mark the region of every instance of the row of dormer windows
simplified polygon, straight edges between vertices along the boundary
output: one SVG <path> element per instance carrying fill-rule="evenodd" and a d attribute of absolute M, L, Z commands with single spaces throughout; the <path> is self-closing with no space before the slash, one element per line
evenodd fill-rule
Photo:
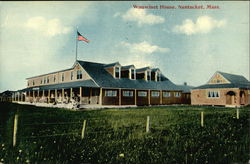
<path fill-rule="evenodd" d="M 40 84 L 48 84 L 53 82 L 54 83 L 55 83 L 57 78 L 56 75 L 55 76 L 54 74 L 52 79 L 50 79 L 50 76 L 46 76 L 40 79 Z M 76 75 L 77 73 L 76 79 L 78 80 L 83 78 L 82 72 L 81 70 L 77 70 Z M 74 71 L 71 71 L 70 74 L 70 80 L 75 80 L 74 77 Z M 63 72 L 61 75 L 61 82 L 64 82 L 65 80 L 65 75 Z M 32 80 L 32 86 L 33 86 L 37 85 L 35 84 L 35 80 Z M 30 86 L 30 82 L 28 81 L 27 85 Z M 53 81 L 50 81 L 51 80 Z"/>
<path fill-rule="evenodd" d="M 154 76 L 152 76 L 152 71 L 146 71 L 146 76 L 145 73 L 139 73 L 137 74 L 135 69 L 123 70 L 121 70 L 121 67 L 114 67 L 114 75 L 113 75 L 114 77 L 119 79 L 120 78 L 129 78 L 134 80 L 137 79 L 144 79 L 148 81 L 161 81 L 161 73 L 159 72 L 154 72 Z"/>

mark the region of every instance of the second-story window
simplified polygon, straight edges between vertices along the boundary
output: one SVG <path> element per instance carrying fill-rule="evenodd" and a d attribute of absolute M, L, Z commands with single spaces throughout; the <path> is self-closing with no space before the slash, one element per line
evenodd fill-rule
<path fill-rule="evenodd" d="M 149 71 L 147 71 L 147 80 L 150 81 L 151 81 L 151 72 Z"/>
<path fill-rule="evenodd" d="M 47 78 L 47 83 L 49 83 L 49 75 Z"/>
<path fill-rule="evenodd" d="M 82 71 L 81 70 L 77 70 L 77 79 L 82 79 Z"/>
<path fill-rule="evenodd" d="M 71 75 L 71 80 L 73 80 L 73 74 L 74 76 L 73 72 L 74 73 L 72 70 Z"/>
<path fill-rule="evenodd" d="M 46 77 L 44 77 L 44 84 L 46 84 Z"/>
<path fill-rule="evenodd" d="M 62 75 L 61 80 L 64 81 L 64 73 L 62 73 Z"/>
<path fill-rule="evenodd" d="M 54 75 L 54 82 L 56 82 L 56 75 Z"/>
<path fill-rule="evenodd" d="M 41 78 L 40 84 L 42 84 L 43 80 Z"/>
<path fill-rule="evenodd" d="M 35 84 L 34 79 L 33 81 L 33 87 Z"/>
<path fill-rule="evenodd" d="M 135 69 L 131 69 L 131 79 L 135 79 L 136 77 Z"/>
<path fill-rule="evenodd" d="M 29 86 L 29 82 L 27 82 L 27 86 Z"/>
<path fill-rule="evenodd" d="M 115 67 L 115 78 L 120 78 L 120 67 Z"/>

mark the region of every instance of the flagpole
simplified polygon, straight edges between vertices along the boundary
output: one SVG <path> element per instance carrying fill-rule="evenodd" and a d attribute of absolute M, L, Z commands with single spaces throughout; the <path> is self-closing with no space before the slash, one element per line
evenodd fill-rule
<path fill-rule="evenodd" d="M 77 56 L 78 46 L 78 35 L 77 31 L 78 33 L 78 29 L 77 27 L 76 34 L 76 53 L 75 60 L 77 60 Z"/>

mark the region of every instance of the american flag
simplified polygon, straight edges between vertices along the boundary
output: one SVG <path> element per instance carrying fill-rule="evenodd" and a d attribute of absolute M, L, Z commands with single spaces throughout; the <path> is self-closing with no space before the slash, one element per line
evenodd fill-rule
<path fill-rule="evenodd" d="M 88 43 L 89 42 L 90 42 L 87 38 L 83 37 L 77 30 L 78 38 L 77 37 L 78 41 L 84 41 Z"/>

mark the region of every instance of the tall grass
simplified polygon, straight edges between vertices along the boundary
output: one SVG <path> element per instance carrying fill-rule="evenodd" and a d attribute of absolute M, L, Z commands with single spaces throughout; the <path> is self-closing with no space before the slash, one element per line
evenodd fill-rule
<path fill-rule="evenodd" d="M 249 107 L 240 108 L 240 119 L 236 119 L 236 110 L 226 108 L 179 106 L 141 108 L 131 109 L 113 109 L 78 111 L 71 111 L 62 109 L 42 108 L 27 105 L 7 104 L 1 104 L 0 147 L 0 161 L 7 163 L 115 163 L 156 163 L 247 163 L 250 158 L 250 154 L 249 117 L 250 111 Z M 19 114 L 19 120 L 17 145 L 14 149 L 12 146 L 12 139 L 13 121 L 15 112 Z M 81 139 L 81 130 L 83 120 L 87 120 L 86 134 L 84 139 Z M 150 116 L 150 132 L 146 134 L 145 129 L 147 116 Z M 204 127 L 200 127 L 200 112 L 204 110 Z"/>

